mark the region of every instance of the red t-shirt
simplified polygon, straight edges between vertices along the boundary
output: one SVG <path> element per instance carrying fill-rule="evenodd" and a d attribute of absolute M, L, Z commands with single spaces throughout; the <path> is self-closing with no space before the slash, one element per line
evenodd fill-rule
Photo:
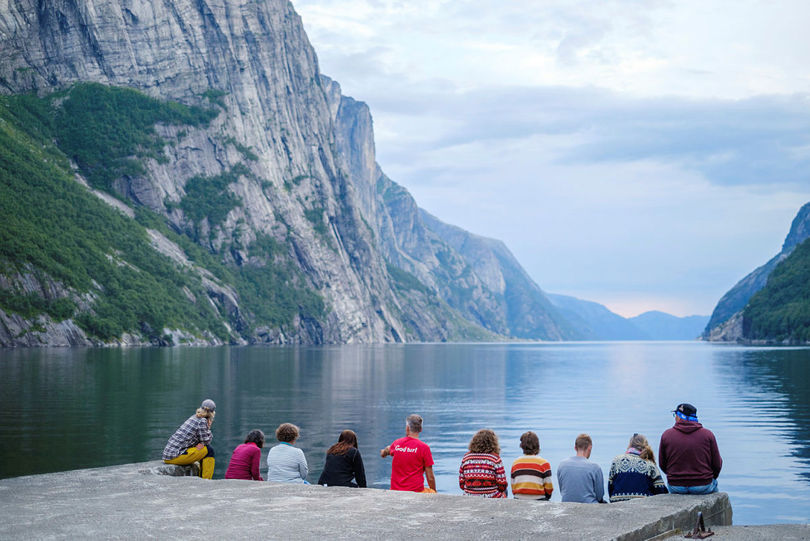
<path fill-rule="evenodd" d="M 390 452 L 393 458 L 391 477 L 391 490 L 422 492 L 424 488 L 424 469 L 434 464 L 429 446 L 421 440 L 407 436 L 396 440 L 390 446 Z"/>

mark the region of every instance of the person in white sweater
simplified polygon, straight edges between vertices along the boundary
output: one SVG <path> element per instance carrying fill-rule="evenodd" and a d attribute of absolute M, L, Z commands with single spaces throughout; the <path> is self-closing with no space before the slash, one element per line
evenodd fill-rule
<path fill-rule="evenodd" d="M 309 484 L 306 479 L 308 472 L 308 465 L 303 451 L 294 445 L 300 434 L 299 427 L 290 423 L 283 423 L 276 430 L 276 438 L 280 443 L 269 450 L 267 458 L 268 471 L 267 476 L 267 481 L 305 484 Z"/>

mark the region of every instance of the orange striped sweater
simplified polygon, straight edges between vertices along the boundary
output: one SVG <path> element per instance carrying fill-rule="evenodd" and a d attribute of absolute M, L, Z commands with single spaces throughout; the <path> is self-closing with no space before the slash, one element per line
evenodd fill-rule
<path fill-rule="evenodd" d="M 520 499 L 549 499 L 553 491 L 552 474 L 549 462 L 537 455 L 524 455 L 513 462 L 511 470 L 511 484 L 514 497 Z"/>

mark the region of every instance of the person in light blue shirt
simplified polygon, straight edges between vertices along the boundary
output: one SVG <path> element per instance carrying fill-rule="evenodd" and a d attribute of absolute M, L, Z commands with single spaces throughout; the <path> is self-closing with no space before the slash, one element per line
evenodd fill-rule
<path fill-rule="evenodd" d="M 305 484 L 309 484 L 306 479 L 308 472 L 308 465 L 303 451 L 294 445 L 299 436 L 299 427 L 289 423 L 283 423 L 276 429 L 276 437 L 280 443 L 268 451 L 267 461 L 268 471 L 266 481 Z"/>
<path fill-rule="evenodd" d="M 588 461 L 592 448 L 592 441 L 589 435 L 580 433 L 575 442 L 575 449 L 577 455 L 564 460 L 559 464 L 557 474 L 559 486 L 563 502 L 594 503 L 604 503 L 604 480 L 602 471 L 598 464 Z"/>

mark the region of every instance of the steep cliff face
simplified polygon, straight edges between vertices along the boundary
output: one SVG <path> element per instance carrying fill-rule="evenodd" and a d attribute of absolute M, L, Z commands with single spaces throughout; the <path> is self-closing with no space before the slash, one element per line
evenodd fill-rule
<path fill-rule="evenodd" d="M 129 2 L 100 0 L 41 3 L 32 1 L 7 4 L 0 18 L 0 54 L 5 58 L 0 73 L 6 92 L 47 91 L 64 88 L 80 80 L 137 88 L 159 98 L 191 103 L 218 102 L 225 111 L 208 128 L 190 130 L 170 149 L 168 160 L 149 160 L 147 174 L 118 178 L 112 188 L 117 194 L 168 216 L 179 231 L 190 228 L 188 213 L 173 205 L 182 201 L 189 178 L 213 178 L 241 167 L 229 189 L 241 202 L 220 224 L 199 223 L 209 248 L 227 260 L 250 261 L 237 247 L 250 245 L 260 233 L 279 241 L 303 271 L 308 287 L 323 295 L 329 309 L 322 321 L 296 321 L 287 330 L 285 341 L 321 342 L 381 341 L 400 340 L 405 334 L 402 324 L 389 314 L 389 306 L 396 304 L 388 281 L 385 263 L 374 248 L 371 232 L 364 228 L 349 179 L 336 163 L 332 119 L 319 76 L 316 57 L 289 2 L 218 1 Z M 239 149 L 249 149 L 251 160 Z"/>
<path fill-rule="evenodd" d="M 799 244 L 810 237 L 810 202 L 800 209 L 792 222 L 791 227 L 780 252 L 765 264 L 759 267 L 743 278 L 722 297 L 715 308 L 703 333 L 703 338 L 712 341 L 736 341 L 742 339 L 742 318 L 738 315 L 746 306 L 751 298 L 766 285 L 769 277 L 777 266 L 789 256 Z"/>
<path fill-rule="evenodd" d="M 550 303 L 541 290 L 526 273 L 502 242 L 473 235 L 459 228 L 445 224 L 420 208 L 407 190 L 387 177 L 376 163 L 372 117 L 366 104 L 341 95 L 338 85 L 326 77 L 322 77 L 335 117 L 339 154 L 354 183 L 363 214 L 372 225 L 380 248 L 389 264 L 414 276 L 432 292 L 466 319 L 494 333 L 512 337 L 554 340 L 578 338 L 578 334 Z"/>
<path fill-rule="evenodd" d="M 78 179 L 84 175 L 94 192 L 136 218 L 148 231 L 153 249 L 191 273 L 224 323 L 228 335 L 206 337 L 180 328 L 165 328 L 161 342 L 175 335 L 189 341 L 221 342 L 333 343 L 492 338 L 494 333 L 554 340 L 564 336 L 548 312 L 526 314 L 533 321 L 518 333 L 503 298 L 509 284 L 493 285 L 495 281 L 427 227 L 409 193 L 386 178 L 375 161 L 371 115 L 366 105 L 341 95 L 339 86 L 319 73 L 316 56 L 290 3 L 285 0 L 22 0 L 0 4 L 0 90 L 7 95 L 34 92 L 44 96 L 86 81 L 136 89 L 152 97 L 216 111 L 200 123 L 156 122 L 147 151 L 142 142 L 105 169 L 73 145 L 66 131 L 53 130 L 55 142 L 68 159 Z M 73 327 L 42 333 L 42 328 L 62 324 L 55 315 L 40 322 L 3 310 L 8 333 L 17 337 L 3 344 L 27 344 L 26 333 L 38 331 L 37 344 L 65 340 L 70 344 L 98 343 Z M 67 115 L 62 110 L 93 89 L 82 88 L 48 98 L 51 115 Z M 292 315 L 278 318 L 265 307 L 278 299 L 290 307 Z M 87 291 L 72 289 L 70 295 L 104 296 L 104 285 L 96 283 Z M 118 341 L 156 343 L 135 330 Z M 37 271 L 40 290 L 54 279 Z M 194 256 L 183 239 L 191 240 L 204 252 Z M 161 218 L 159 223 L 143 218 L 142 208 Z M 20 280 L 9 280 L 7 285 L 18 294 Z M 266 298 L 269 287 L 286 294 Z M 200 307 L 199 294 L 184 294 Z"/>

